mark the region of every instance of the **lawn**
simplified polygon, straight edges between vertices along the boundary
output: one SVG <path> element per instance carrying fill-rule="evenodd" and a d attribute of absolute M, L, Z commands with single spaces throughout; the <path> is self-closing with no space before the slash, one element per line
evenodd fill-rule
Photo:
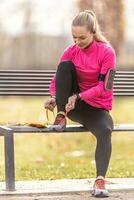
<path fill-rule="evenodd" d="M 15 152 L 16 174 L 16 180 L 33 180 L 50 179 L 73 178 L 87 178 L 95 176 L 95 167 L 94 156 L 95 144 L 96 142 L 94 137 L 89 133 L 67 134 L 54 134 L 56 135 L 48 134 L 35 134 L 15 135 Z M 32 122 L 47 123 L 46 114 L 43 105 L 46 98 L 40 97 L 41 98 L 29 97 L 1 97 L 0 102 L 0 108 L 1 114 L 0 123 L 30 123 Z M 134 137 L 134 132 L 128 132 L 124 133 L 114 132 L 112 137 L 113 145 L 113 150 L 110 164 L 109 169 L 107 175 L 109 177 L 134 177 L 134 149 L 133 145 Z M 134 123 L 134 118 L 133 113 L 134 107 L 133 98 L 115 98 L 114 103 L 114 108 L 111 113 L 114 119 L 114 123 Z M 0 165 L 0 180 L 4 180 L 4 168 L 3 137 L 1 137 L 0 142 L 0 156 L 1 160 Z M 54 115 L 50 114 L 50 123 L 54 122 L 53 121 L 53 116 Z"/>

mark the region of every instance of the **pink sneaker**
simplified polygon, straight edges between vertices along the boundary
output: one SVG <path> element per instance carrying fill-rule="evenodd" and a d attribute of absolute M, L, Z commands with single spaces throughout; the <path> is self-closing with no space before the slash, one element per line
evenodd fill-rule
<path fill-rule="evenodd" d="M 96 197 L 109 197 L 109 192 L 108 191 L 105 187 L 105 180 L 103 179 L 96 179 L 94 183 L 92 195 Z"/>
<path fill-rule="evenodd" d="M 66 117 L 62 114 L 57 114 L 56 118 L 55 119 L 54 123 L 51 127 L 50 125 L 50 130 L 55 130 L 53 131 L 61 132 L 65 130 L 66 126 Z"/>

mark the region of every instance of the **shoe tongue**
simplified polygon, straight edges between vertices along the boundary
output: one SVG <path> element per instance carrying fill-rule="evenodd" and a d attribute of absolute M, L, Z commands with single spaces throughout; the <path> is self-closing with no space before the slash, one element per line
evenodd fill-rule
<path fill-rule="evenodd" d="M 57 117 L 64 118 L 66 117 L 62 114 L 57 114 Z"/>
<path fill-rule="evenodd" d="M 97 179 L 95 182 L 99 188 L 103 188 L 101 189 L 105 188 L 105 181 L 102 179 Z"/>

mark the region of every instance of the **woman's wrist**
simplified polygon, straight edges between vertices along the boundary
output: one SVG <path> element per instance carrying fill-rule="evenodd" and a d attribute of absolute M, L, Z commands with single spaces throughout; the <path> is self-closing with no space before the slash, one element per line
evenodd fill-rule
<path fill-rule="evenodd" d="M 78 93 L 75 94 L 77 98 L 76 99 L 76 100 L 80 100 L 81 98 L 80 94 Z"/>

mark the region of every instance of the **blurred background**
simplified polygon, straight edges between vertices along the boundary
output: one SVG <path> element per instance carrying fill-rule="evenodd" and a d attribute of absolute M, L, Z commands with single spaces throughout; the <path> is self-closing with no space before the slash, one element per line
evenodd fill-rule
<path fill-rule="evenodd" d="M 126 70 L 134 68 L 134 60 L 133 56 L 134 48 L 134 24 L 133 19 L 134 7 L 133 0 L 88 0 L 17 0 L 0 0 L 0 69 L 55 69 L 60 55 L 65 47 L 72 43 L 71 30 L 71 22 L 74 15 L 79 11 L 86 9 L 93 9 L 97 15 L 102 30 L 115 49 L 117 56 L 117 63 L 118 69 L 122 68 Z"/>

